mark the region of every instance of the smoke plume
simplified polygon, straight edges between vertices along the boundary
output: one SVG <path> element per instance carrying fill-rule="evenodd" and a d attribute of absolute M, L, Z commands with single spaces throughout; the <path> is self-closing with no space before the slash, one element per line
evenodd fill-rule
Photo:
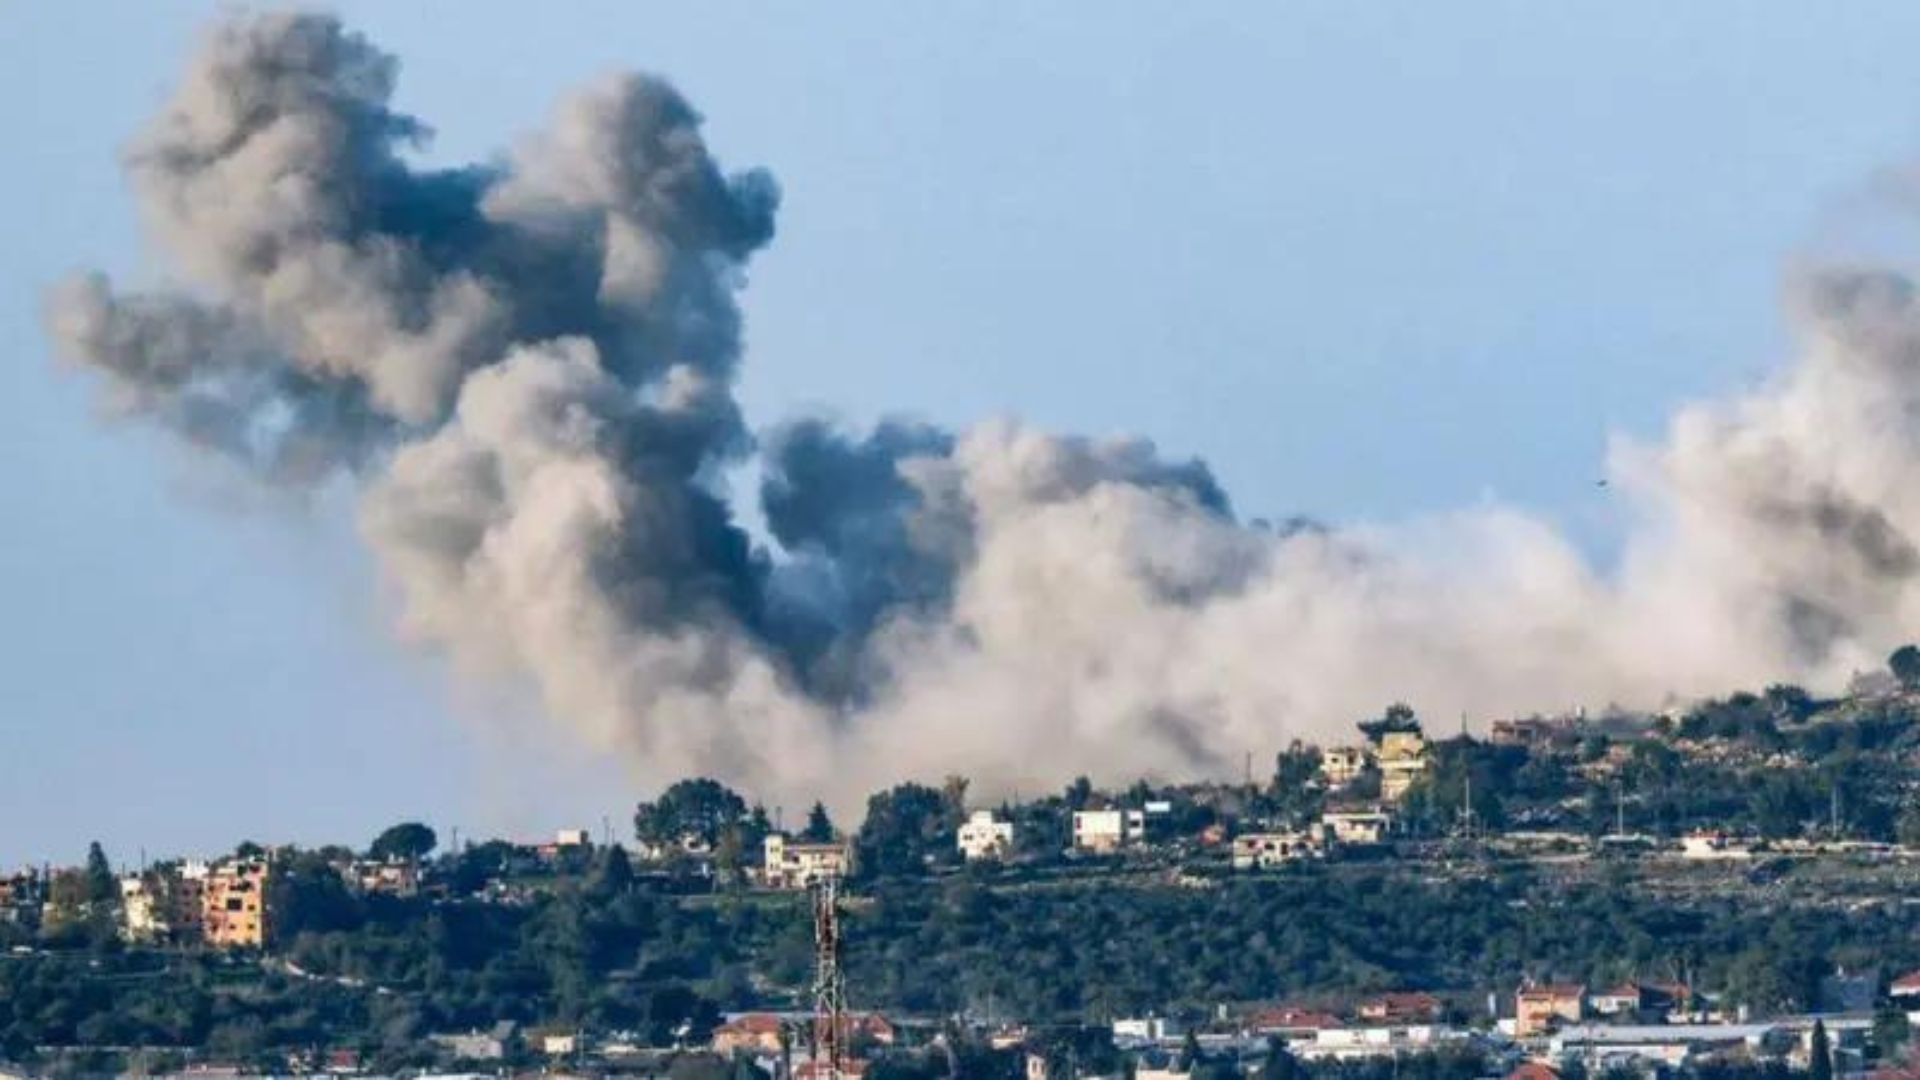
<path fill-rule="evenodd" d="M 1383 529 L 1243 526 L 1204 464 L 1166 460 L 1145 440 L 1059 437 L 1000 421 L 957 433 L 896 421 L 859 434 L 806 418 L 754 434 L 735 402 L 745 266 L 772 237 L 778 190 L 768 173 L 723 171 L 702 141 L 699 116 L 669 85 L 641 75 L 609 78 L 560 103 L 546 128 L 487 166 L 427 171 L 401 156 L 429 132 L 389 106 L 397 63 L 327 15 L 237 15 L 213 29 L 172 98 L 126 156 L 132 186 L 178 281 L 163 292 L 125 292 L 96 274 L 53 289 L 46 322 L 64 357 L 94 373 L 109 410 L 152 420 L 277 486 L 353 480 L 361 494 L 361 529 L 395 591 L 404 634 L 448 654 L 458 670 L 530 682 L 555 721 L 632 762 L 649 780 L 701 771 L 779 798 L 962 771 L 987 788 L 1095 775 L 1216 773 L 1294 736 L 1334 738 L 1389 700 L 1406 699 L 1430 715 L 1476 717 L 1608 702 L 1638 705 L 1789 678 L 1829 687 L 1908 637 L 1920 614 L 1920 303 L 1907 276 L 1872 265 L 1808 270 L 1788 286 L 1803 345 L 1797 364 L 1761 392 L 1681 410 L 1658 445 L 1617 444 L 1608 471 L 1637 514 L 1620 567 L 1600 574 L 1543 520 L 1498 507 Z M 765 542 L 736 523 L 721 477 L 751 454 L 761 462 Z"/>

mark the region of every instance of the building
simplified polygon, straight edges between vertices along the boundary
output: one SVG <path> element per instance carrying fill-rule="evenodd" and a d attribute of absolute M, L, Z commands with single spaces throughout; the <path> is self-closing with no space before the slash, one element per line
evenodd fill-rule
<path fill-rule="evenodd" d="M 1294 1042 L 1289 1048 L 1296 1056 L 1313 1061 L 1355 1061 L 1373 1058 L 1401 1057 L 1434 1052 L 1450 1044 L 1457 1044 L 1471 1039 L 1471 1034 L 1461 1029 L 1437 1025 L 1413 1025 L 1404 1027 L 1390 1026 L 1372 1026 L 1328 1028 L 1315 1031 L 1312 1039 Z"/>
<path fill-rule="evenodd" d="M 714 1029 L 710 1042 L 710 1050 L 724 1057 L 730 1057 L 739 1051 L 759 1055 L 778 1054 L 782 1048 L 782 1032 L 784 1027 L 796 1046 L 804 1049 L 810 1018 L 803 1016 L 784 1018 L 776 1013 L 740 1013 Z"/>
<path fill-rule="evenodd" d="M 1792 1041 L 1772 1024 L 1587 1025 L 1576 1024 L 1562 1028 L 1549 1039 L 1550 1055 L 1563 1062 L 1580 1062 L 1592 1073 L 1616 1067 L 1634 1068 L 1649 1065 L 1677 1068 L 1697 1057 L 1734 1051 L 1755 1056 L 1778 1054 Z"/>
<path fill-rule="evenodd" d="M 1426 740 L 1420 732 L 1386 732 L 1381 740 L 1377 764 L 1381 772 L 1381 796 L 1389 801 L 1396 801 L 1403 797 L 1429 766 Z"/>
<path fill-rule="evenodd" d="M 967 861 L 990 858 L 1003 858 L 1011 852 L 1015 826 L 1009 821 L 1001 821 L 989 810 L 975 810 L 957 832 L 957 846 Z"/>
<path fill-rule="evenodd" d="M 778 889 L 804 889 L 816 882 L 831 877 L 846 877 L 853 870 L 853 854 L 849 842 L 806 843 L 793 841 L 782 834 L 774 833 L 767 836 L 763 844 L 764 858 L 762 881 L 767 887 Z"/>
<path fill-rule="evenodd" d="M 1233 839 L 1232 865 L 1236 870 L 1268 869 L 1292 862 L 1323 857 L 1327 851 L 1323 833 L 1285 831 L 1241 834 Z"/>
<path fill-rule="evenodd" d="M 46 879 L 31 871 L 24 871 L 13 875 L 0 878 L 0 923 L 7 923 L 32 929 L 39 925 L 41 914 L 47 899 Z"/>
<path fill-rule="evenodd" d="M 1115 1043 L 1123 1046 L 1132 1045 L 1136 1046 L 1177 1042 L 1185 1037 L 1188 1027 L 1177 1020 L 1155 1016 L 1140 1018 L 1115 1019 L 1112 1023 L 1112 1033 Z"/>
<path fill-rule="evenodd" d="M 1258 1009 L 1247 1016 L 1243 1026 L 1249 1033 L 1260 1036 L 1277 1036 L 1289 1042 L 1302 1039 L 1310 1039 L 1320 1030 L 1338 1028 L 1344 1026 L 1340 1018 L 1327 1011 L 1287 1005 L 1278 1005 Z"/>
<path fill-rule="evenodd" d="M 1321 824 L 1337 843 L 1355 845 L 1373 845 L 1385 842 L 1391 834 L 1393 823 L 1392 814 L 1384 809 L 1371 808 L 1367 809 L 1331 810 L 1322 815 Z"/>
<path fill-rule="evenodd" d="M 267 891 L 270 875 L 270 866 L 263 858 L 237 858 L 225 861 L 211 869 L 204 878 L 201 929 L 206 944 L 218 948 L 261 948 L 266 944 L 268 926 Z"/>
<path fill-rule="evenodd" d="M 1681 841 L 1683 857 L 1690 859 L 1749 859 L 1753 857 L 1752 845 L 1724 833 L 1708 831 L 1696 831 L 1686 835 Z"/>
<path fill-rule="evenodd" d="M 1439 1023 L 1445 1011 L 1443 1002 L 1435 996 L 1422 992 L 1388 992 L 1371 997 L 1363 1001 L 1356 1012 L 1359 1018 L 1372 1024 L 1391 1025 L 1427 1025 Z"/>
<path fill-rule="evenodd" d="M 465 1061 L 499 1061 L 506 1057 L 515 1036 L 516 1028 L 512 1021 L 502 1021 L 486 1031 L 476 1030 L 463 1033 L 433 1034 L 428 1038 L 450 1058 Z"/>
<path fill-rule="evenodd" d="M 1143 810 L 1104 809 L 1075 811 L 1072 816 L 1072 844 L 1075 850 L 1098 853 L 1107 853 L 1145 838 L 1147 816 Z"/>
<path fill-rule="evenodd" d="M 1682 984 L 1630 982 L 1588 996 L 1587 1006 L 1593 1014 L 1619 1022 L 1636 1020 L 1654 1022 L 1664 1020 L 1673 1015 L 1687 1013 L 1692 997 L 1690 989 Z"/>
<path fill-rule="evenodd" d="M 1368 752 L 1364 746 L 1343 746 L 1327 749 L 1322 754 L 1320 772 L 1328 787 L 1337 789 L 1351 783 L 1363 773 L 1369 764 Z"/>
<path fill-rule="evenodd" d="M 1586 987 L 1569 984 L 1541 984 L 1522 987 L 1516 994 L 1515 1036 L 1525 1038 L 1544 1034 L 1565 1023 L 1578 1023 L 1585 1018 Z"/>
<path fill-rule="evenodd" d="M 357 860 L 347 865 L 342 876 L 351 887 L 362 894 L 376 893 L 401 897 L 414 897 L 420 892 L 421 872 L 418 863 L 406 860 Z"/>
<path fill-rule="evenodd" d="M 119 879 L 120 900 L 120 935 L 123 940 L 137 944 L 149 944 L 166 940 L 171 932 L 166 898 L 161 891 L 163 887 L 158 880 L 150 880 L 144 876 L 128 874 Z"/>

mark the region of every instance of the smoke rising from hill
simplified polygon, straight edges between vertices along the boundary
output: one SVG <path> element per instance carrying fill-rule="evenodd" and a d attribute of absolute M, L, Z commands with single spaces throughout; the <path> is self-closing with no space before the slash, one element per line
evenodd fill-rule
<path fill-rule="evenodd" d="M 1060 437 L 1001 420 L 956 433 L 898 421 L 858 434 L 803 418 L 755 436 L 734 401 L 745 267 L 772 237 L 778 190 L 766 172 L 727 173 L 708 154 L 697 114 L 669 85 L 640 75 L 604 79 L 558 105 L 547 128 L 484 167 L 425 171 L 400 156 L 428 130 L 389 107 L 397 62 L 326 15 L 240 14 L 213 28 L 175 94 L 126 156 L 134 190 L 179 285 L 128 293 L 97 274 L 62 283 L 48 295 L 47 325 L 63 356 L 94 375 L 110 410 L 152 420 L 275 485 L 312 485 L 351 475 L 362 493 L 361 530 L 395 589 L 406 635 L 450 654 L 459 670 L 531 682 L 555 722 L 632 761 L 645 778 L 707 772 L 773 797 L 823 790 L 856 791 L 906 776 L 966 772 L 985 788 L 1094 775 L 1219 773 L 1294 736 L 1336 737 L 1387 701 L 1406 698 L 1430 716 L 1497 714 L 1612 702 L 1638 705 L 1787 678 L 1828 686 L 1881 657 L 1920 621 L 1920 306 L 1909 278 L 1875 265 L 1813 269 L 1789 283 L 1804 347 L 1795 366 L 1761 392 L 1681 409 L 1659 445 L 1616 444 L 1608 473 L 1637 514 L 1620 569 L 1600 575 L 1550 525 L 1517 509 L 1485 508 L 1390 528 L 1277 530 L 1240 524 L 1204 464 L 1166 460 L 1145 440 Z M 772 545 L 757 544 L 736 522 L 721 475 L 757 453 Z"/>

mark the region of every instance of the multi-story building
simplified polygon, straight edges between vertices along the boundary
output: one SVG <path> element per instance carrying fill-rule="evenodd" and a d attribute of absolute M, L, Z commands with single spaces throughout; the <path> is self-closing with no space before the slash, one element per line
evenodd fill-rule
<path fill-rule="evenodd" d="M 32 871 L 24 871 L 10 876 L 0 877 L 0 921 L 32 929 L 39 925 L 48 894 L 46 877 Z"/>
<path fill-rule="evenodd" d="M 1522 987 L 1516 994 L 1515 1033 L 1517 1037 L 1526 1038 L 1544 1034 L 1564 1023 L 1578 1023 L 1585 1017 L 1586 990 L 1584 986 L 1565 984 L 1535 984 Z"/>
<path fill-rule="evenodd" d="M 127 874 L 118 880 L 120 895 L 120 936 L 130 943 L 144 944 L 167 940 L 172 930 L 164 882 L 157 877 L 151 879 L 144 875 Z"/>
<path fill-rule="evenodd" d="M 968 861 L 990 858 L 1003 858 L 1011 851 L 1014 833 L 1013 822 L 998 820 L 990 810 L 973 811 L 967 821 L 957 830 L 957 846 Z"/>
<path fill-rule="evenodd" d="M 1382 738 L 1377 762 L 1381 773 L 1381 796 L 1390 801 L 1396 801 L 1403 797 L 1429 766 L 1426 739 L 1418 732 L 1388 732 Z"/>
<path fill-rule="evenodd" d="M 793 841 L 782 834 L 774 833 L 767 836 L 763 844 L 764 858 L 762 881 L 767 887 L 781 889 L 802 889 L 828 877 L 845 877 L 853 871 L 853 855 L 851 846 L 848 842 L 806 843 Z"/>
<path fill-rule="evenodd" d="M 259 948 L 265 945 L 268 929 L 267 888 L 270 878 L 270 865 L 263 858 L 236 858 L 224 861 L 211 869 L 204 879 L 202 933 L 207 944 L 217 948 Z"/>

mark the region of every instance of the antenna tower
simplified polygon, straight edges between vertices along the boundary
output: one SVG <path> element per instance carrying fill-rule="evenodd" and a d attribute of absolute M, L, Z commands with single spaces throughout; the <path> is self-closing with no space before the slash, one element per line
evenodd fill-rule
<path fill-rule="evenodd" d="M 815 931 L 816 972 L 813 989 L 814 1002 L 813 1033 L 814 1049 L 813 1080 L 841 1080 L 844 1074 L 847 1027 L 844 972 L 842 966 L 842 935 L 839 906 L 839 881 L 837 875 L 828 874 L 820 877 L 811 885 Z"/>

